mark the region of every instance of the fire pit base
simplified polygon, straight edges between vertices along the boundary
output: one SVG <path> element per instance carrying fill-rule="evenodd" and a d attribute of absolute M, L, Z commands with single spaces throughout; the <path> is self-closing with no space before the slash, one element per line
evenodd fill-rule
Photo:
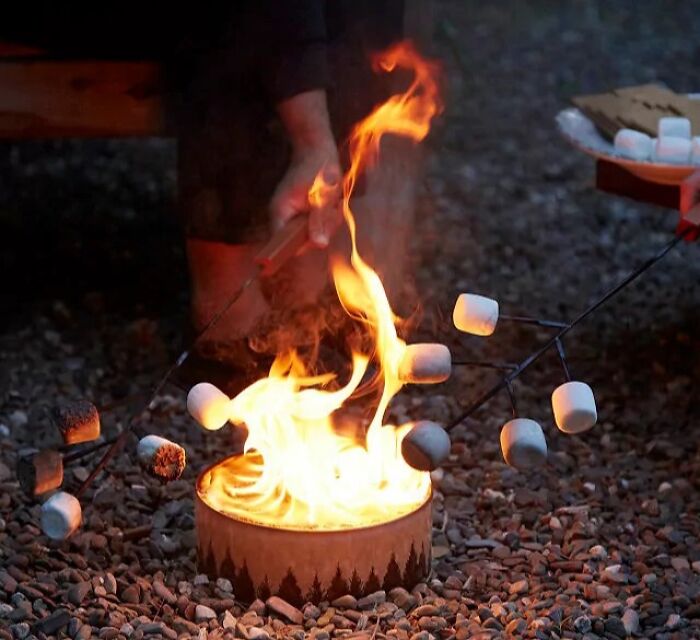
<path fill-rule="evenodd" d="M 430 571 L 432 518 L 430 497 L 416 510 L 395 520 L 373 526 L 335 531 L 296 530 L 271 527 L 248 522 L 214 509 L 205 502 L 203 488 L 210 466 L 198 478 L 195 502 L 195 513 L 198 541 L 198 559 L 200 570 L 211 577 L 225 577 L 232 581 L 236 598 L 248 603 L 257 598 L 264 600 L 274 594 L 297 606 L 307 601 L 318 603 L 323 600 L 332 600 L 348 593 L 360 597 L 381 589 L 389 590 L 397 586 L 410 588 L 427 577 Z"/>

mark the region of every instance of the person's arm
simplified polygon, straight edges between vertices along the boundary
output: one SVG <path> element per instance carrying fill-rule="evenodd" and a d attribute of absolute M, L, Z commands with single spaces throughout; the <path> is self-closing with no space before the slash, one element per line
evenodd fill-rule
<path fill-rule="evenodd" d="M 341 172 L 336 144 L 332 133 L 326 100 L 326 89 L 330 83 L 326 46 L 326 27 L 323 0 L 265 0 L 256 6 L 263 23 L 265 54 L 261 62 L 260 75 L 264 87 L 276 107 L 292 147 L 292 156 L 289 168 L 273 194 L 270 203 L 273 226 L 278 227 L 299 214 L 309 213 L 309 235 L 312 243 L 321 247 L 326 247 L 333 231 L 340 221 L 338 198 L 324 207 L 311 207 L 307 194 L 320 170 L 326 181 L 340 186 Z"/>
<path fill-rule="evenodd" d="M 270 203 L 273 226 L 279 227 L 295 216 L 304 213 L 309 213 L 309 240 L 317 247 L 327 247 L 333 232 L 340 222 L 339 203 L 341 172 L 337 149 L 331 129 L 326 102 L 325 90 L 317 89 L 299 94 L 278 103 L 278 112 L 286 130 L 292 146 L 292 158 L 286 174 L 275 190 Z M 336 192 L 321 206 L 313 206 L 309 201 L 309 190 L 320 171 L 323 176 L 324 182 L 329 185 L 336 185 Z"/>

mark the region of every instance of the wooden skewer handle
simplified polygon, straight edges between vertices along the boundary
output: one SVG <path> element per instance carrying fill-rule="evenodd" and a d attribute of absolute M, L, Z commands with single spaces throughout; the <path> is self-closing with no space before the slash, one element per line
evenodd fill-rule
<path fill-rule="evenodd" d="M 306 215 L 298 215 L 290 220 L 283 228 L 276 232 L 267 244 L 256 255 L 255 261 L 261 268 L 262 275 L 267 276 L 274 274 L 279 268 L 298 253 L 306 243 L 308 239 L 308 233 L 307 229 L 308 221 Z"/>

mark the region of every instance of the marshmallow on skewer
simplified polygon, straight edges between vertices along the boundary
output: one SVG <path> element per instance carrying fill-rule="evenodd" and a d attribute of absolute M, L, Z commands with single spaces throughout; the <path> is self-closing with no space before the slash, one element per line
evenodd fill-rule
<path fill-rule="evenodd" d="M 59 491 L 51 496 L 41 507 L 41 526 L 42 530 L 47 536 L 53 540 L 65 540 L 80 526 L 82 518 L 82 511 L 79 501 L 72 495 L 63 491 Z"/>
<path fill-rule="evenodd" d="M 187 398 L 187 409 L 191 416 L 206 430 L 219 430 L 226 424 L 229 418 L 229 408 L 230 398 L 215 386 L 209 383 L 203 382 L 197 384 L 190 389 Z"/>
<path fill-rule="evenodd" d="M 137 457 L 142 467 L 151 475 L 164 481 L 172 481 L 180 477 L 186 465 L 186 454 L 184 448 L 175 443 L 156 435 L 147 435 L 139 441 L 137 449 Z"/>
<path fill-rule="evenodd" d="M 453 312 L 453 323 L 458 330 L 467 333 L 480 336 L 490 336 L 495 330 L 499 316 L 499 306 L 497 300 L 474 294 L 463 293 L 458 296 Z"/>
<path fill-rule="evenodd" d="M 401 445 L 402 456 L 408 465 L 415 469 L 422 471 L 434 471 L 448 456 L 451 449 L 451 442 L 448 434 L 441 426 L 431 421 L 424 420 L 416 422 L 402 440 Z"/>
<path fill-rule="evenodd" d="M 657 134 L 659 138 L 666 137 L 677 137 L 687 139 L 691 139 L 691 123 L 688 118 L 680 117 L 663 117 L 658 120 L 658 125 Z"/>
<path fill-rule="evenodd" d="M 54 408 L 52 412 L 54 422 L 61 434 L 64 444 L 70 445 L 93 441 L 100 437 L 100 421 L 97 409 L 91 402 L 84 400 L 78 400 Z"/>
<path fill-rule="evenodd" d="M 34 450 L 26 454 L 19 456 L 17 462 L 17 477 L 20 485 L 27 495 L 35 497 L 56 489 L 62 485 L 64 476 L 63 458 L 60 452 L 53 450 L 38 451 Z"/>
<path fill-rule="evenodd" d="M 616 134 L 614 140 L 614 147 L 617 152 L 624 157 L 636 160 L 646 160 L 650 159 L 652 152 L 652 139 L 645 133 L 631 129 L 621 129 Z"/>
<path fill-rule="evenodd" d="M 654 147 L 653 158 L 656 162 L 665 163 L 686 164 L 690 162 L 691 145 L 691 141 L 686 138 L 667 136 L 657 138 Z"/>
<path fill-rule="evenodd" d="M 597 420 L 597 410 L 593 392 L 590 386 L 585 383 L 576 381 L 569 381 L 556 388 L 552 394 L 551 399 L 554 416 L 557 426 L 562 432 L 571 434 L 580 433 L 593 427 Z"/>
<path fill-rule="evenodd" d="M 448 379 L 451 373 L 451 355 L 449 349 L 444 345 L 436 343 L 420 343 L 407 346 L 399 367 L 398 376 L 403 383 L 426 384 L 431 384 L 443 382 Z"/>
<path fill-rule="evenodd" d="M 519 469 L 526 469 L 542 465 L 547 459 L 547 445 L 542 428 L 538 423 L 529 419 L 517 418 L 508 422 L 503 426 L 500 436 L 500 443 L 504 459 L 509 465 Z"/>

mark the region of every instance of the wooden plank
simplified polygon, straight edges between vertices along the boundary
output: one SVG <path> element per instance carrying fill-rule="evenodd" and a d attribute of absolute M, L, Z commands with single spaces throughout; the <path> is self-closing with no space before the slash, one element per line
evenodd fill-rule
<path fill-rule="evenodd" d="M 19 139 L 71 137 L 100 137 L 155 136 L 164 134 L 164 120 L 160 92 L 160 70 L 158 65 L 152 62 L 14 60 L 0 62 L 0 139 Z"/>
<path fill-rule="evenodd" d="M 680 190 L 678 186 L 653 183 L 642 179 L 616 164 L 599 158 L 596 163 L 596 187 L 605 192 L 630 198 L 635 200 L 669 208 L 678 211 L 680 206 Z"/>

